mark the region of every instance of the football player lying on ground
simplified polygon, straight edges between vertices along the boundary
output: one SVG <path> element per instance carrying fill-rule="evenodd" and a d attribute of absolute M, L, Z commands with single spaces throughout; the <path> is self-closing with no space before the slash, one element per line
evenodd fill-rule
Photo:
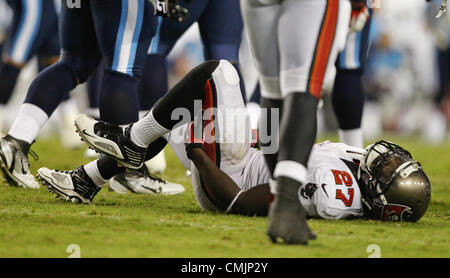
<path fill-rule="evenodd" d="M 187 169 L 192 170 L 192 182 L 198 203 L 203 209 L 248 215 L 267 215 L 272 196 L 269 187 L 269 175 L 262 151 L 250 146 L 248 119 L 239 88 L 239 78 L 231 63 L 222 60 L 205 62 L 193 70 L 158 102 L 146 117 L 125 129 L 81 115 L 74 121 L 81 137 L 93 148 L 108 155 L 98 159 L 99 173 L 109 173 L 100 178 L 105 181 L 115 175 L 125 172 L 125 167 L 118 166 L 117 162 L 132 168 L 139 168 L 145 160 L 156 154 L 169 142 L 179 159 Z M 353 217 L 366 217 L 374 219 L 405 221 L 417 221 L 422 217 L 428 206 L 431 196 L 430 184 L 419 163 L 413 160 L 409 152 L 392 143 L 381 141 L 371 145 L 366 150 L 339 143 L 327 142 L 314 145 L 308 164 L 308 183 L 300 188 L 297 196 L 291 196 L 303 204 L 307 216 L 328 219 L 339 219 Z M 50 170 L 46 168 L 38 169 L 38 179 L 55 194 L 69 201 L 90 203 L 102 184 L 94 184 L 98 177 L 88 177 L 81 166 L 73 171 Z M 203 134 L 198 134 L 196 128 L 201 118 L 195 117 L 196 125 L 175 120 L 170 116 L 176 108 L 185 108 L 194 116 L 195 100 L 202 100 L 203 122 L 200 129 Z M 214 120 L 208 109 L 213 106 L 217 108 Z M 132 134 L 139 130 L 139 140 Z M 145 138 L 145 144 L 138 143 Z M 247 138 L 241 141 L 236 138 Z"/>

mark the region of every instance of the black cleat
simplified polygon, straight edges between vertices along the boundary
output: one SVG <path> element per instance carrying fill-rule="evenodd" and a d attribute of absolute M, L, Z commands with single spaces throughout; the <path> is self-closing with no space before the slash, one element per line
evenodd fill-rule
<path fill-rule="evenodd" d="M 286 188 L 280 189 L 278 186 L 278 191 L 282 191 L 276 194 L 274 200 L 271 204 L 269 210 L 269 222 L 267 234 L 273 243 L 300 244 L 307 244 L 308 240 L 317 238 L 316 236 L 310 229 L 306 221 L 306 212 L 298 198 L 298 193 L 299 183 L 289 178 L 283 177 L 279 177 L 276 181 Z"/>
<path fill-rule="evenodd" d="M 131 125 L 124 129 L 116 125 L 101 121 L 98 121 L 83 114 L 76 117 L 75 122 L 75 126 L 82 140 L 86 142 L 90 148 L 92 148 L 96 151 L 114 157 L 119 163 L 128 168 L 135 169 L 139 169 L 143 164 L 147 149 L 138 146 L 131 142 L 129 133 L 131 128 Z"/>

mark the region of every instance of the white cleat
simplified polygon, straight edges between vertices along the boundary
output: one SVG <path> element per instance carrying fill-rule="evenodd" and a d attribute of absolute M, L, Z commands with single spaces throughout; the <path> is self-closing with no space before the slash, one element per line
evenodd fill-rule
<path fill-rule="evenodd" d="M 64 115 L 62 118 L 61 138 L 61 143 L 64 148 L 68 150 L 79 149 L 83 147 L 84 145 L 79 139 L 79 137 L 76 132 L 76 130 L 73 125 L 74 120 L 76 116 L 76 114 L 67 114 L 69 115 Z"/>
<path fill-rule="evenodd" d="M 166 181 L 148 174 L 147 170 L 143 166 L 142 170 L 129 170 L 123 173 L 117 175 L 112 178 L 109 183 L 109 190 L 122 194 L 130 192 L 138 194 L 151 194 L 174 195 L 184 193 L 185 189 L 182 185 Z"/>
<path fill-rule="evenodd" d="M 17 186 L 30 189 L 38 189 L 40 188 L 39 184 L 34 177 L 30 172 L 29 162 L 27 158 L 19 147 L 11 141 L 1 137 L 0 142 L 0 167 L 5 177 L 7 182 L 12 186 Z"/>
<path fill-rule="evenodd" d="M 99 158 L 100 155 L 94 150 L 89 148 L 88 147 L 84 153 L 84 157 L 87 158 L 91 159 L 95 159 Z"/>
<path fill-rule="evenodd" d="M 149 172 L 149 173 L 154 174 L 156 173 L 161 174 L 164 172 L 167 167 L 167 163 L 166 162 L 164 149 L 156 155 L 156 156 L 149 160 L 145 162 L 144 163 L 144 164 L 147 168 Z"/>
<path fill-rule="evenodd" d="M 51 170 L 42 166 L 37 172 L 37 178 L 51 193 L 55 194 L 57 198 L 61 199 L 67 202 L 76 203 L 90 204 L 101 188 L 95 185 L 85 172 L 83 167 L 80 167 L 72 171 Z"/>

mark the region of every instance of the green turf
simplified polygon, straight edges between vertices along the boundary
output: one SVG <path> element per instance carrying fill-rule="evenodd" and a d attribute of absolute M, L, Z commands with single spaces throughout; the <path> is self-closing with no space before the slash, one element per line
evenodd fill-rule
<path fill-rule="evenodd" d="M 262 217 L 250 217 L 227 215 L 204 212 L 197 205 L 189 178 L 185 176 L 185 170 L 169 148 L 167 152 L 168 167 L 163 177 L 184 184 L 186 188 L 185 194 L 176 196 L 122 195 L 110 192 L 105 187 L 95 199 L 92 205 L 75 205 L 56 200 L 44 187 L 36 191 L 10 187 L 2 183 L 0 187 L 0 257 L 67 257 L 66 247 L 72 244 L 80 245 L 81 257 L 187 257 L 191 258 L 222 257 L 368 257 L 367 247 L 371 244 L 376 244 L 380 247 L 381 257 L 450 257 L 450 224 L 450 143 L 433 147 L 414 139 L 398 139 L 397 142 L 411 151 L 415 158 L 421 161 L 432 182 L 432 202 L 425 216 L 417 223 L 383 223 L 376 221 L 338 221 L 310 220 L 309 224 L 318 236 L 317 240 L 310 242 L 308 246 L 289 246 L 272 244 L 265 235 L 267 219 Z M 50 140 L 39 140 L 32 148 L 41 156 L 37 162 L 31 161 L 33 174 L 41 166 L 60 169 L 71 169 L 89 161 L 83 157 L 83 150 L 67 151 L 61 148 L 58 139 Z"/>

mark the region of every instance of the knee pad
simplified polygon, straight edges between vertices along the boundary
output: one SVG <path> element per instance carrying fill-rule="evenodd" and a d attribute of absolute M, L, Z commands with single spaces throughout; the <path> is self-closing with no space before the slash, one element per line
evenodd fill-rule
<path fill-rule="evenodd" d="M 73 73 L 76 79 L 79 84 L 86 82 L 89 77 L 94 71 L 98 67 L 99 60 L 95 59 L 88 59 L 84 57 L 79 56 L 68 53 L 69 52 L 62 51 L 60 61 L 69 67 Z"/>

